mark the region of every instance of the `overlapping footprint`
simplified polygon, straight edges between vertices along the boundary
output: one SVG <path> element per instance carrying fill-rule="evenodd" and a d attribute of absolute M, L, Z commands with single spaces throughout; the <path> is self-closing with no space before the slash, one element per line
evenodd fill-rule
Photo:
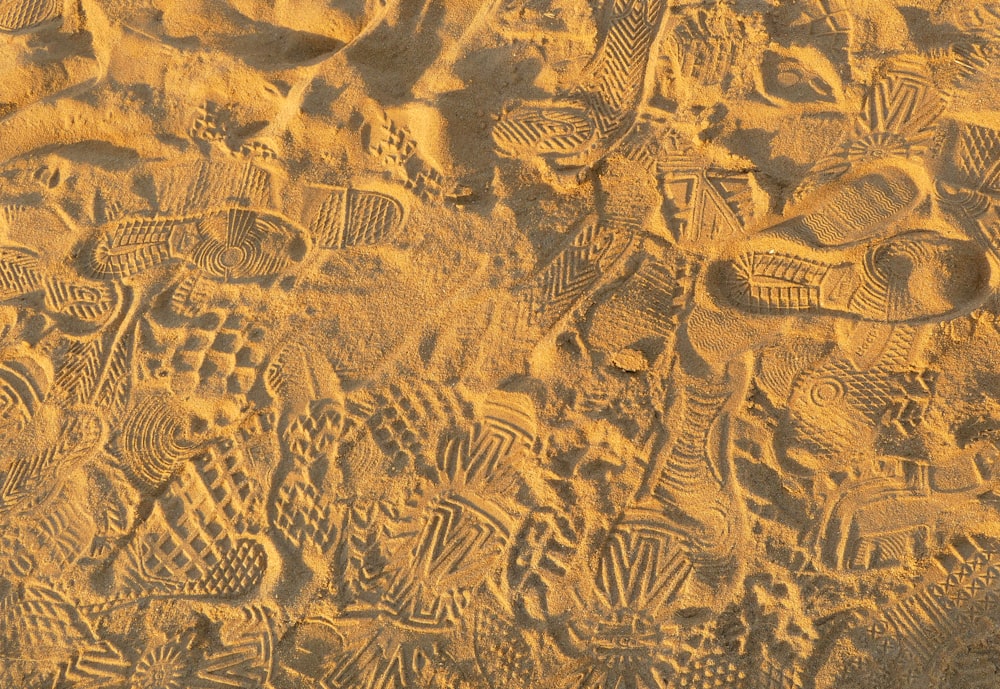
<path fill-rule="evenodd" d="M 984 251 L 972 241 L 925 229 L 911 212 L 921 200 L 916 182 L 901 167 L 888 167 L 843 180 L 803 212 L 760 233 L 740 245 L 735 256 L 716 264 L 715 286 L 729 302 L 745 310 L 761 313 L 815 312 L 886 323 L 900 323 L 943 318 L 971 309 L 987 295 L 991 270 Z"/>

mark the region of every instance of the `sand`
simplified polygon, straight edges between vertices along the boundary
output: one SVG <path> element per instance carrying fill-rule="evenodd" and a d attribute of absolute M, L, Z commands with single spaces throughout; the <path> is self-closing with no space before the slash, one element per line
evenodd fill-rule
<path fill-rule="evenodd" d="M 1000 681 L 1000 3 L 965 0 L 275 0 L 0 0 L 0 689 L 996 689 Z"/>

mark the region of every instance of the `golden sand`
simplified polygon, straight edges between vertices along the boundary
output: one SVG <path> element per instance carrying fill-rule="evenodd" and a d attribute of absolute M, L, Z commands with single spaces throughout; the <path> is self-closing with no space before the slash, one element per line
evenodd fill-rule
<path fill-rule="evenodd" d="M 996 689 L 1000 683 L 1000 368 L 1000 3 L 957 0 L 0 0 L 0 689 Z"/>

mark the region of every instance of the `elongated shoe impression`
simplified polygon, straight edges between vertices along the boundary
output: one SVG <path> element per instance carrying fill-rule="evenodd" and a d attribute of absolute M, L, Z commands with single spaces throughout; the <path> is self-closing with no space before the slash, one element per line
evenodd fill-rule
<path fill-rule="evenodd" d="M 879 169 L 839 180 L 821 189 L 801 205 L 798 213 L 766 231 L 770 234 L 793 235 L 816 246 L 841 246 L 869 239 L 916 207 L 925 197 L 918 184 L 906 170 L 889 164 Z"/>
<path fill-rule="evenodd" d="M 521 103 L 503 113 L 493 130 L 493 139 L 500 152 L 511 157 L 541 159 L 554 170 L 579 169 L 593 165 L 611 150 L 630 128 L 647 91 L 649 68 L 655 61 L 655 52 L 667 5 L 666 0 L 608 0 L 611 4 L 606 32 L 581 82 L 568 93 L 546 100 Z"/>
<path fill-rule="evenodd" d="M 934 232 L 916 230 L 900 234 L 870 246 L 859 256 L 847 249 L 814 249 L 800 245 L 749 251 L 717 266 L 717 284 L 731 303 L 746 310 L 761 313 L 821 312 L 875 321 L 894 323 L 940 318 L 972 308 L 989 288 L 990 268 L 983 251 L 972 242 L 947 238 Z"/>

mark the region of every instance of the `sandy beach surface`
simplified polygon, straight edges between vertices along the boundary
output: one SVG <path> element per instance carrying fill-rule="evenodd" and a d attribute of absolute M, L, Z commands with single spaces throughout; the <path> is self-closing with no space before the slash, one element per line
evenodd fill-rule
<path fill-rule="evenodd" d="M 959 0 L 0 0 L 0 689 L 995 689 L 1000 686 L 1000 78 L 1000 3 Z"/>

